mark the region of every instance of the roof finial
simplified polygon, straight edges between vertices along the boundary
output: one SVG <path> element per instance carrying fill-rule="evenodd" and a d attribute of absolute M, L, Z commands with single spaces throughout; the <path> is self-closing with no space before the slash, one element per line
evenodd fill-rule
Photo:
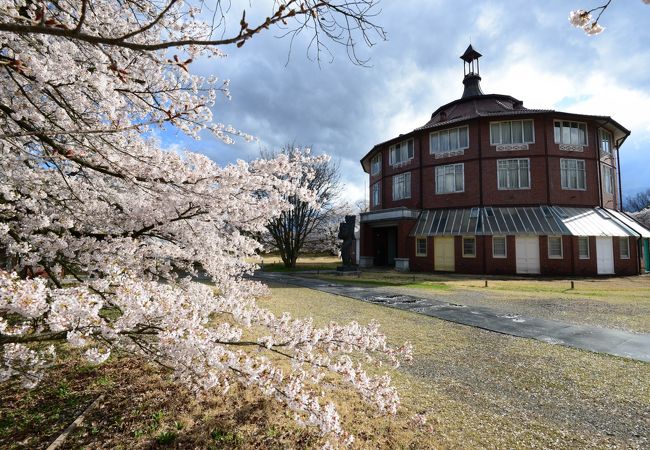
<path fill-rule="evenodd" d="M 482 55 L 471 46 L 471 38 L 470 36 L 470 44 L 464 53 L 460 58 L 464 61 L 464 76 L 463 83 L 465 87 L 462 97 L 463 98 L 474 96 L 483 95 L 483 93 L 480 87 L 480 79 L 481 81 L 479 66 L 479 59 Z"/>

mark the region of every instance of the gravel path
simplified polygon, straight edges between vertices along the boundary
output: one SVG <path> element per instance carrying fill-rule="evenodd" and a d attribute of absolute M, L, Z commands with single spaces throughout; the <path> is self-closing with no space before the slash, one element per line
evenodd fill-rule
<path fill-rule="evenodd" d="M 586 350 L 650 362 L 650 334 L 638 334 L 587 325 L 576 325 L 564 322 L 528 316 L 482 306 L 468 306 L 464 304 L 450 302 L 450 296 L 444 299 L 436 298 L 423 298 L 418 289 L 417 295 L 396 294 L 384 287 L 376 288 L 346 285 L 276 273 L 259 273 L 255 276 L 265 281 L 287 283 L 351 298 L 426 315 L 458 323 L 514 336 L 532 338 L 549 343 L 569 346 Z"/>

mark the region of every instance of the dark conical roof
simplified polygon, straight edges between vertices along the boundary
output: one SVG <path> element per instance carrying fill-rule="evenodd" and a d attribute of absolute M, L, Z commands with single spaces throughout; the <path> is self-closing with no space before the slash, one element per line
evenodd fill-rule
<path fill-rule="evenodd" d="M 459 57 L 468 63 L 481 57 L 482 55 L 472 47 L 471 43 L 466 50 L 463 55 Z"/>

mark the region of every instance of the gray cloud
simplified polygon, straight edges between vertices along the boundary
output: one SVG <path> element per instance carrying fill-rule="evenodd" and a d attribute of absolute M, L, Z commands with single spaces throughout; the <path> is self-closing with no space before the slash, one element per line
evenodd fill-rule
<path fill-rule="evenodd" d="M 205 153 L 220 163 L 254 157 L 261 147 L 275 148 L 294 141 L 340 158 L 344 181 L 349 187 L 349 194 L 362 198 L 365 176 L 358 161 L 374 144 L 422 125 L 438 106 L 459 97 L 462 91 L 462 65 L 458 57 L 470 40 L 484 55 L 481 61 L 484 91 L 511 94 L 523 100 L 528 107 L 550 107 L 565 109 L 596 104 L 603 92 L 582 92 L 582 88 L 603 86 L 594 80 L 599 73 L 623 92 L 637 93 L 636 98 L 649 99 L 650 31 L 645 25 L 650 17 L 650 7 L 636 1 L 614 3 L 601 19 L 607 30 L 602 35 L 589 38 L 567 22 L 569 8 L 588 7 L 589 0 L 532 2 L 522 0 L 490 1 L 461 0 L 452 2 L 434 1 L 384 1 L 377 22 L 384 26 L 389 39 L 369 49 L 360 48 L 362 54 L 372 57 L 368 68 L 355 66 L 347 59 L 344 49 L 331 46 L 335 60 L 330 64 L 326 55 L 320 66 L 306 57 L 307 35 L 294 42 L 289 64 L 285 66 L 289 48 L 289 40 L 273 38 L 273 31 L 256 37 L 240 49 L 228 48 L 229 56 L 225 59 L 200 61 L 193 69 L 231 80 L 232 102 L 221 101 L 213 110 L 217 121 L 231 124 L 258 137 L 259 143 L 240 142 L 229 147 L 209 137 L 199 142 L 181 141 L 193 150 Z M 641 168 L 650 166 L 650 130 L 635 122 L 637 127 L 621 152 L 625 192 L 629 193 L 650 187 Z M 615 105 L 607 113 L 617 119 L 628 116 L 623 105 Z M 166 135 L 167 140 L 180 139 Z M 644 109 L 637 101 L 635 108 Z"/>

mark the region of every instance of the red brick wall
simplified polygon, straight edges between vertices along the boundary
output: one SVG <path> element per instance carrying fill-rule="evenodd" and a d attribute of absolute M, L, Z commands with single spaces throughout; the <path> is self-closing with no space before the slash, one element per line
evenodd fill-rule
<path fill-rule="evenodd" d="M 540 271 L 542 275 L 565 275 L 572 274 L 573 249 L 571 236 L 562 236 L 562 246 L 563 254 L 561 259 L 557 258 L 549 258 L 548 251 L 548 236 L 539 236 L 540 254 Z"/>
<path fill-rule="evenodd" d="M 413 239 L 408 236 L 411 230 L 416 223 L 416 220 L 402 220 L 398 223 L 397 230 L 397 234 L 396 238 L 397 242 L 396 258 L 409 258 L 412 253 L 412 248 L 414 244 Z"/>
<path fill-rule="evenodd" d="M 572 239 L 572 246 L 574 265 L 575 270 L 574 275 L 593 275 L 597 274 L 596 244 L 596 237 L 589 237 L 589 259 L 580 259 L 578 246 L 579 238 L 574 236 Z"/>
<path fill-rule="evenodd" d="M 620 256 L 620 238 L 614 236 L 613 241 L 614 265 L 616 275 L 634 275 L 638 273 L 638 239 L 633 237 L 629 237 L 630 255 L 630 259 L 622 259 Z"/>
<path fill-rule="evenodd" d="M 417 272 L 432 272 L 434 267 L 433 238 L 434 237 L 427 237 L 427 252 L 426 256 L 416 256 L 415 245 L 415 238 L 409 238 L 410 254 L 410 267 L 412 271 Z"/>
<path fill-rule="evenodd" d="M 388 144 L 382 148 L 382 174 L 369 179 L 369 187 L 379 179 L 383 177 L 383 208 L 402 206 L 413 208 L 454 208 L 477 206 L 480 202 L 479 179 L 479 154 L 482 158 L 483 200 L 484 205 L 515 205 L 552 204 L 586 206 L 601 205 L 599 190 L 599 170 L 598 163 L 601 159 L 598 148 L 598 123 L 589 120 L 581 121 L 587 124 L 588 144 L 582 152 L 562 151 L 554 141 L 554 119 L 576 121 L 575 118 L 565 116 L 561 113 L 524 116 L 500 117 L 494 121 L 532 119 L 534 123 L 535 142 L 529 145 L 529 150 L 509 151 L 496 151 L 496 146 L 490 145 L 490 119 L 484 118 L 454 125 L 450 128 L 469 124 L 469 148 L 464 150 L 464 155 L 437 159 L 429 153 L 429 131 L 422 131 L 414 136 L 414 159 L 404 166 L 394 168 L 389 165 Z M 496 159 L 529 158 L 531 166 L 531 189 L 498 191 L 497 184 Z M 458 163 L 465 162 L 465 193 L 435 195 L 435 166 Z M 587 189 L 583 191 L 561 189 L 560 158 L 586 160 Z M 412 174 L 412 199 L 392 202 L 392 175 L 410 170 Z M 618 208 L 618 177 L 615 172 L 615 193 L 611 194 L 602 193 L 602 207 Z M 606 155 L 601 158 L 603 162 L 616 168 L 616 159 Z M 419 181 L 420 163 L 422 168 L 422 186 Z M 424 204 L 420 205 L 420 189 Z M 420 162 L 420 146 L 423 157 Z"/>
<path fill-rule="evenodd" d="M 373 242 L 372 229 L 369 224 L 363 223 L 360 227 L 360 250 L 361 256 L 374 256 Z"/>
<path fill-rule="evenodd" d="M 486 273 L 491 274 L 516 274 L 515 236 L 506 236 L 506 258 L 493 258 L 492 241 L 492 237 L 489 236 L 484 238 L 484 244 L 486 259 Z"/>
<path fill-rule="evenodd" d="M 483 263 L 484 243 L 483 245 L 484 237 L 482 236 L 476 236 L 476 256 L 472 257 L 463 257 L 463 237 L 457 235 L 454 240 L 455 254 L 455 271 L 461 273 L 478 274 L 483 272 Z"/>

